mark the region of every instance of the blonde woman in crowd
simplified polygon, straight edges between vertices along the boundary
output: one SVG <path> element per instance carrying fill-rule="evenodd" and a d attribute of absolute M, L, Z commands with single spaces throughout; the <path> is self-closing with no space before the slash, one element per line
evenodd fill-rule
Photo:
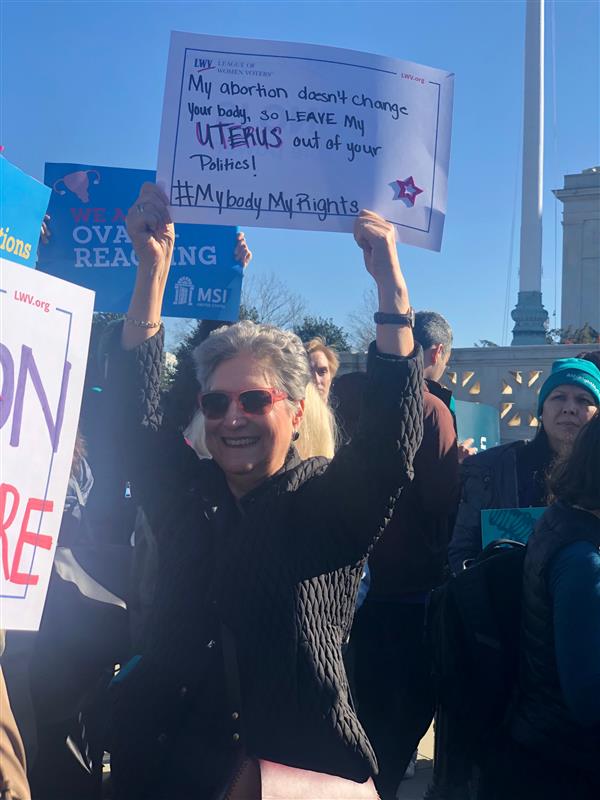
<path fill-rule="evenodd" d="M 332 382 L 339 368 L 339 359 L 335 351 L 326 345 L 322 338 L 316 336 L 306 344 L 306 350 L 308 354 L 313 381 L 324 401 L 327 403 Z"/>

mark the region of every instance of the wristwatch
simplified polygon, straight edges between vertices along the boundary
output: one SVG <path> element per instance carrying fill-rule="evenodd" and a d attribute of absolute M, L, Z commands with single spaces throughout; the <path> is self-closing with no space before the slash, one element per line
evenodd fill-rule
<path fill-rule="evenodd" d="M 415 322 L 415 308 L 409 307 L 408 311 L 404 314 L 397 313 L 375 312 L 373 319 L 376 324 L 384 324 L 397 325 L 401 327 L 407 327 L 414 328 Z"/>

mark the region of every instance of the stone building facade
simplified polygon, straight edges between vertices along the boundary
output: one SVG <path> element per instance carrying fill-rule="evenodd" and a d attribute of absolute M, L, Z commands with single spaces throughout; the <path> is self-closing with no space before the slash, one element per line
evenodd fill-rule
<path fill-rule="evenodd" d="M 554 190 L 554 194 L 563 204 L 563 250 L 561 327 L 579 329 L 587 323 L 600 332 L 600 167 L 595 167 L 578 174 L 564 175 L 564 188 Z"/>

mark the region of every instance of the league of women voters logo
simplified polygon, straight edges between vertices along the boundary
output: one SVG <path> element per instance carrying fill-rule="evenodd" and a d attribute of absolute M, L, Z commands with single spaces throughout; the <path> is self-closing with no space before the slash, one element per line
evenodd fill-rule
<path fill-rule="evenodd" d="M 65 195 L 68 190 L 76 195 L 81 202 L 86 203 L 90 202 L 89 191 L 90 181 L 94 186 L 100 183 L 100 173 L 96 170 L 91 169 L 76 171 L 68 174 L 54 182 L 53 189 L 60 195 Z"/>
<path fill-rule="evenodd" d="M 409 176 L 406 180 L 397 179 L 388 185 L 394 190 L 394 200 L 400 200 L 408 207 L 412 208 L 415 204 L 416 197 L 424 191 L 415 184 L 413 176 Z"/>

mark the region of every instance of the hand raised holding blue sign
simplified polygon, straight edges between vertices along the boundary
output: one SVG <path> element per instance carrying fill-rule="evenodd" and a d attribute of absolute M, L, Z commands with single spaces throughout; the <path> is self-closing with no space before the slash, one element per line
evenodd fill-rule
<path fill-rule="evenodd" d="M 138 268 L 138 276 L 142 273 L 148 273 L 148 276 L 160 280 L 165 280 L 171 263 L 175 240 L 175 231 L 167 206 L 168 201 L 162 189 L 153 183 L 147 182 L 142 185 L 139 196 L 127 215 L 127 230 L 139 259 Z"/>
<path fill-rule="evenodd" d="M 161 310 L 173 255 L 173 250 L 176 237 L 174 225 L 170 217 L 167 198 L 162 189 L 155 184 L 147 182 L 142 185 L 139 196 L 127 214 L 127 231 L 138 257 L 136 282 L 123 329 L 122 341 L 124 349 L 133 349 L 154 334 L 160 323 Z M 245 269 L 252 257 L 243 233 L 238 233 L 234 257 Z"/>
<path fill-rule="evenodd" d="M 241 232 L 238 232 L 237 237 L 237 243 L 234 255 L 235 260 L 245 269 L 252 259 L 252 254 L 245 240 L 245 233 Z"/>
<path fill-rule="evenodd" d="M 137 254 L 126 228 L 127 208 L 134 207 L 140 188 L 145 182 L 154 182 L 155 172 L 148 170 L 139 170 L 70 163 L 46 164 L 45 181 L 52 190 L 49 210 L 51 239 L 40 249 L 40 268 L 46 272 L 94 290 L 96 294 L 95 311 L 122 313 L 126 311 L 136 278 Z M 242 270 L 233 256 L 236 245 L 236 227 L 193 225 L 178 225 L 172 250 L 171 268 L 165 291 L 163 316 L 233 321 L 237 319 L 241 292 Z"/>

